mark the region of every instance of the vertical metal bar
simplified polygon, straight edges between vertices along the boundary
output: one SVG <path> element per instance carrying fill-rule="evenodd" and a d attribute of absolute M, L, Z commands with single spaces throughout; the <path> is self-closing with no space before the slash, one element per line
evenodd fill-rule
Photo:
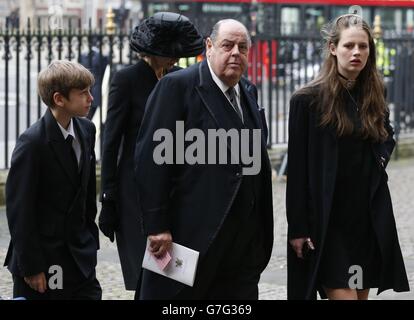
<path fill-rule="evenodd" d="M 275 87 L 276 93 L 275 91 L 275 96 L 276 100 L 275 107 L 276 108 L 275 113 L 276 114 L 275 121 L 276 129 L 275 127 L 276 133 L 276 141 L 274 141 L 274 143 L 278 143 L 279 139 L 279 103 L 280 97 L 279 86 L 280 82 L 279 79 L 280 77 L 279 70 L 278 66 L 280 65 L 280 49 L 279 51 L 280 43 L 280 38 L 276 40 L 276 53 L 275 51 L 276 57 L 276 72 L 275 81 L 276 79 Z M 283 70 L 285 70 L 284 67 Z"/>
<path fill-rule="evenodd" d="M 257 86 L 257 82 L 256 63 L 256 43 L 255 39 L 252 38 L 251 41 L 252 41 L 251 46 L 249 50 L 248 63 L 247 71 L 248 75 L 250 81 Z"/>
<path fill-rule="evenodd" d="M 6 17 L 6 24 L 4 40 L 5 42 L 5 82 L 5 119 L 4 117 L 5 124 L 4 128 L 5 134 L 5 143 L 4 147 L 5 151 L 4 153 L 5 157 L 5 167 L 7 170 L 8 166 L 8 142 L 9 144 L 8 137 L 8 110 L 9 104 L 8 106 L 9 98 L 8 92 L 9 90 L 9 82 L 8 84 L 9 76 L 9 69 L 10 47 L 9 40 L 10 42 L 9 31 L 9 19 L 10 18 Z"/>
<path fill-rule="evenodd" d="M 62 41 L 62 30 L 60 27 L 58 30 L 58 36 L 57 34 L 58 42 L 58 59 L 61 60 L 62 58 L 62 52 L 63 48 Z"/>
<path fill-rule="evenodd" d="M 392 47 L 396 45 L 399 58 L 397 64 L 398 62 L 398 71 L 392 75 L 393 80 L 394 106 L 394 130 L 395 134 L 394 137 L 396 141 L 396 145 L 394 150 L 394 154 L 395 160 L 399 160 L 399 138 L 401 130 L 401 110 L 403 102 L 402 91 L 402 81 L 404 81 L 404 56 L 403 47 L 394 43 L 390 42 L 388 46 Z"/>
<path fill-rule="evenodd" d="M 291 42 L 292 54 L 292 60 L 290 64 L 290 72 L 291 78 L 290 85 L 289 98 L 284 101 L 283 106 L 283 113 L 284 117 L 283 126 L 283 143 L 287 143 L 287 119 L 286 115 L 287 109 L 286 107 L 289 102 L 291 94 L 293 93 L 294 89 L 293 64 L 294 66 L 294 41 L 292 38 Z"/>
<path fill-rule="evenodd" d="M 103 38 L 103 27 L 102 18 L 100 18 L 99 21 L 99 32 L 98 36 L 99 42 L 99 70 L 102 70 L 103 66 L 103 50 L 102 46 Z M 99 115 L 99 125 L 100 139 L 102 142 L 103 136 L 103 119 L 102 98 L 102 90 L 97 90 L 100 92 L 101 98 L 100 96 Z M 101 142 L 100 147 L 100 153 L 99 158 L 101 161 L 102 157 L 102 146 L 103 144 Z M 102 82 L 100 82 L 101 88 L 102 86 Z M 103 79 L 103 73 L 102 75 L 102 81 Z"/>
<path fill-rule="evenodd" d="M 272 144 L 273 140 L 273 127 L 272 123 L 273 117 L 273 103 L 272 94 L 273 90 L 272 75 L 272 42 L 273 41 L 269 40 L 267 41 L 268 45 L 268 96 L 269 116 L 268 122 L 269 121 L 268 133 L 269 139 L 268 139 Z"/>
<path fill-rule="evenodd" d="M 16 41 L 16 80 L 16 101 L 15 107 L 16 119 L 16 142 L 19 135 L 20 111 L 20 58 L 20 46 L 21 42 L 20 33 L 19 27 L 16 31 L 15 39 Z"/>
<path fill-rule="evenodd" d="M 108 34 L 109 40 L 109 50 L 110 48 L 108 60 L 110 69 L 113 73 L 113 34 Z M 103 132 L 101 129 L 100 134 L 100 147 L 101 157 L 102 159 L 103 141 Z M 102 110 L 100 114 L 101 118 L 101 124 L 102 122 Z"/>
<path fill-rule="evenodd" d="M 119 62 L 121 66 L 123 63 L 123 59 L 122 55 L 123 49 L 123 36 L 124 32 L 122 31 L 125 29 L 121 29 L 118 33 L 118 37 L 119 45 L 118 43 L 119 55 Z M 187 67 L 188 65 L 188 58 L 187 60 Z"/>
<path fill-rule="evenodd" d="M 82 39 L 83 39 L 81 25 L 81 20 L 79 17 L 78 22 L 78 61 L 80 64 L 81 60 L 81 55 Z"/>
<path fill-rule="evenodd" d="M 133 64 L 132 63 L 133 52 L 130 47 L 131 46 L 128 46 L 129 54 L 128 53 L 129 61 L 129 65 Z M 129 21 L 130 22 L 130 26 L 128 36 L 129 37 L 133 30 L 132 31 L 133 27 L 132 20 L 131 18 Z"/>
<path fill-rule="evenodd" d="M 284 44 L 284 67 L 283 84 L 283 88 L 282 103 L 284 106 L 287 102 L 287 89 L 288 71 L 289 73 L 288 66 L 288 61 L 290 61 L 289 57 L 289 53 L 290 49 L 288 40 L 286 39 L 285 38 L 283 42 Z M 292 80 L 292 74 L 289 74 L 289 78 L 291 82 Z M 285 118 L 284 121 L 286 121 Z M 279 144 L 279 139 L 278 142 Z"/>
<path fill-rule="evenodd" d="M 88 38 L 87 36 L 88 42 L 88 48 L 87 61 L 89 69 L 90 70 L 92 71 L 93 69 L 92 62 L 93 64 L 93 47 L 92 28 L 92 23 L 91 18 L 89 18 L 88 23 Z"/>
<path fill-rule="evenodd" d="M 109 58 L 108 56 L 110 68 L 112 71 L 113 61 L 113 36 L 112 34 L 108 34 L 109 42 Z"/>
<path fill-rule="evenodd" d="M 68 35 L 67 40 L 68 38 L 68 60 L 71 61 L 72 59 L 73 54 L 72 53 L 72 18 L 69 18 L 69 24 Z"/>
<path fill-rule="evenodd" d="M 298 68 L 299 72 L 299 79 L 300 79 L 299 83 L 299 87 L 303 86 L 306 83 L 307 79 L 307 69 L 308 65 L 307 54 L 307 49 L 306 40 L 304 39 L 300 39 L 299 44 L 299 64 Z M 303 73 L 303 77 L 302 78 L 301 73 L 302 65 L 304 69 Z"/>
<path fill-rule="evenodd" d="M 39 74 L 41 70 L 41 54 L 42 40 L 40 20 L 40 18 L 39 16 L 37 23 L 38 28 L 37 33 L 37 42 L 38 40 L 37 47 L 37 73 Z M 40 118 L 41 114 L 41 100 L 39 95 L 37 95 L 37 117 Z"/>
<path fill-rule="evenodd" d="M 257 66 L 258 72 L 258 81 L 260 84 L 260 100 L 262 104 L 264 104 L 264 100 L 263 95 L 264 97 L 263 78 L 263 63 L 262 58 L 263 60 L 262 45 L 262 41 L 258 39 L 257 44 L 258 54 L 257 52 L 258 60 Z M 270 119 L 267 120 L 270 121 Z"/>
<path fill-rule="evenodd" d="M 48 58 L 48 64 L 50 64 L 52 60 L 53 56 L 52 49 L 52 34 L 51 29 L 49 24 L 49 26 L 47 36 L 47 40 Z"/>
<path fill-rule="evenodd" d="M 311 62 L 312 64 L 312 79 L 314 79 L 316 74 L 315 73 L 315 65 L 317 64 L 315 51 L 317 46 L 315 40 L 313 40 L 312 42 L 311 40 L 312 50 Z"/>
<path fill-rule="evenodd" d="M 30 75 L 31 67 L 30 65 L 31 61 L 31 29 L 30 18 L 28 18 L 27 27 L 27 34 L 26 38 L 27 44 L 27 53 L 26 57 L 27 61 L 27 117 L 26 122 L 28 128 L 30 126 L 31 110 L 31 79 Z"/>

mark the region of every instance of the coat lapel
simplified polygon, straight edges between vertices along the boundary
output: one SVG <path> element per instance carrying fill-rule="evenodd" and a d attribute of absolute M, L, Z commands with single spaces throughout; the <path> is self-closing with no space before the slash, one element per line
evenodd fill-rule
<path fill-rule="evenodd" d="M 248 87 L 249 84 L 242 78 L 239 83 L 241 92 L 241 95 L 243 95 L 245 99 L 244 100 L 246 103 L 245 108 L 249 110 L 244 111 L 247 112 L 251 111 L 250 112 L 251 115 L 254 123 L 254 127 L 260 129 L 261 129 L 262 137 L 261 142 L 262 140 L 262 148 L 266 149 L 266 138 L 265 129 L 262 123 L 260 118 L 259 109 L 256 101 L 249 92 Z"/>
<path fill-rule="evenodd" d="M 247 85 L 248 85 L 246 81 L 242 78 L 239 83 L 241 94 L 244 95 L 245 99 L 247 105 L 245 107 L 249 109 L 251 114 L 253 115 L 253 120 L 256 128 L 264 129 L 260 119 L 259 116 L 258 107 L 257 103 L 251 95 L 248 90 Z"/>
<path fill-rule="evenodd" d="M 203 60 L 203 62 L 199 64 L 199 83 L 196 89 L 205 107 L 214 120 L 218 128 L 222 128 L 227 131 L 233 128 L 242 128 L 243 125 L 241 121 L 225 121 L 229 118 L 229 114 L 233 116 L 229 111 L 233 112 L 232 107 L 229 102 L 220 89 L 215 83 L 210 73 L 207 62 Z M 237 115 L 234 111 L 234 116 L 232 119 L 236 119 Z"/>
<path fill-rule="evenodd" d="M 62 133 L 55 118 L 49 109 L 46 110 L 45 117 L 46 131 L 48 136 L 48 140 L 51 147 L 55 155 L 63 170 L 66 174 L 73 185 L 76 187 L 77 185 L 76 177 L 74 176 L 70 165 L 68 159 L 70 159 L 70 155 L 68 150 Z"/>

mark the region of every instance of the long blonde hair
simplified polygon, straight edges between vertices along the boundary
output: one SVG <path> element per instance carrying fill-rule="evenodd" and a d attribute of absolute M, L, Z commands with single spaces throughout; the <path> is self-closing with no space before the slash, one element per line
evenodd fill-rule
<path fill-rule="evenodd" d="M 384 84 L 376 66 L 376 52 L 374 40 L 369 26 L 360 16 L 353 14 L 347 14 L 337 18 L 332 22 L 324 26 L 321 31 L 325 41 L 324 54 L 324 61 L 317 77 L 296 93 L 304 93 L 315 92 L 315 88 L 318 88 L 317 101 L 317 107 L 320 114 L 320 126 L 330 126 L 336 129 L 337 135 L 341 136 L 352 133 L 354 128 L 353 122 L 347 115 L 343 97 L 346 90 L 340 80 L 338 74 L 337 57 L 331 54 L 330 49 L 331 44 L 337 47 L 343 30 L 352 27 L 359 27 L 367 33 L 369 41 L 369 55 L 366 65 L 360 73 L 356 84 L 360 89 L 359 103 L 363 102 L 360 109 L 361 123 L 361 134 L 364 139 L 368 138 L 377 141 L 384 141 L 388 134 L 384 126 L 384 120 L 387 109 L 384 94 Z"/>

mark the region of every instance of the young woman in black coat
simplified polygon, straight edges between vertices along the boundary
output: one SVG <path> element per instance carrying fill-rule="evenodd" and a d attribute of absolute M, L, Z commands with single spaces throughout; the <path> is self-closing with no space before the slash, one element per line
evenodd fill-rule
<path fill-rule="evenodd" d="M 142 261 L 145 250 L 146 240 L 142 234 L 140 208 L 134 177 L 133 157 L 136 140 L 144 114 L 147 99 L 160 78 L 171 70 L 180 57 L 190 57 L 198 55 L 203 51 L 203 39 L 191 22 L 185 16 L 168 12 L 161 12 L 142 21 L 133 31 L 130 42 L 131 48 L 139 54 L 140 60 L 134 65 L 125 68 L 117 72 L 112 79 L 109 95 L 109 102 L 103 140 L 102 173 L 102 209 L 99 219 L 99 226 L 102 232 L 113 241 L 115 233 L 126 290 L 136 290 L 141 268 Z"/>
<path fill-rule="evenodd" d="M 322 298 L 337 299 L 367 299 L 370 288 L 378 288 L 378 294 L 385 290 L 408 291 L 409 287 L 398 239 L 390 195 L 387 183 L 388 178 L 385 170 L 395 144 L 384 92 L 384 85 L 376 67 L 375 44 L 369 26 L 359 15 L 349 14 L 339 17 L 322 30 L 326 41 L 324 62 L 318 77 L 294 94 L 290 102 L 289 125 L 287 199 L 288 239 L 288 299 L 315 299 L 318 290 Z"/>

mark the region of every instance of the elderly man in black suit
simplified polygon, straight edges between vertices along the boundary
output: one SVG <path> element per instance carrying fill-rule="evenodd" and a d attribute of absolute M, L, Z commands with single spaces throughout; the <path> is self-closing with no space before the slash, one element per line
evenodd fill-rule
<path fill-rule="evenodd" d="M 172 241 L 200 252 L 200 256 L 194 286 L 190 287 L 147 270 L 142 271 L 142 284 L 135 293 L 137 299 L 258 299 L 258 284 L 260 275 L 270 259 L 273 242 L 273 220 L 271 170 L 266 148 L 266 133 L 263 112 L 257 104 L 257 92 L 255 87 L 242 76 L 246 69 L 251 41 L 245 26 L 236 20 L 228 19 L 217 22 L 207 41 L 206 61 L 165 76 L 157 85 L 148 100 L 135 151 L 135 168 L 143 218 L 143 228 L 150 241 L 149 250 L 157 257 L 163 257 L 172 245 Z M 189 142 L 201 143 L 203 135 L 209 146 L 205 153 L 202 146 L 197 148 L 196 162 L 189 154 Z M 170 131 L 173 139 L 166 139 L 160 143 L 156 137 Z M 210 140 L 212 131 L 218 133 L 219 142 Z M 164 163 L 157 152 L 165 145 Z M 169 158 L 169 149 L 175 142 L 172 163 Z M 252 155 L 253 163 L 246 163 L 246 154 Z M 180 141 L 183 137 L 180 127 L 184 129 L 185 141 Z"/>

